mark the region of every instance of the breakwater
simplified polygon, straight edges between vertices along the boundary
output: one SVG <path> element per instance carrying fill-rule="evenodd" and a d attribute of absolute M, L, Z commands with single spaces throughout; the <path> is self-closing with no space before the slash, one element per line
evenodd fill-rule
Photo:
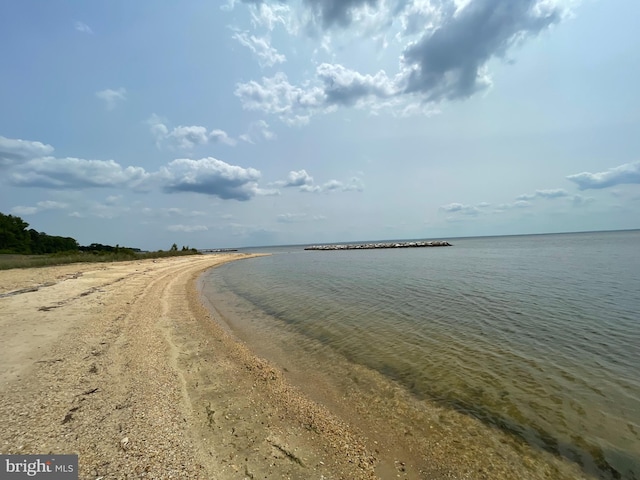
<path fill-rule="evenodd" d="M 409 242 L 389 242 L 373 243 L 349 244 L 316 245 L 305 247 L 305 250 L 347 250 L 370 249 L 404 248 L 436 247 L 452 246 L 448 241 L 411 241 Z"/>

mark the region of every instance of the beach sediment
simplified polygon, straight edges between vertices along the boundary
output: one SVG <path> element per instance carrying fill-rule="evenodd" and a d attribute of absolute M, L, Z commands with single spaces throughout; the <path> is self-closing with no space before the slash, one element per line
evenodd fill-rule
<path fill-rule="evenodd" d="M 195 279 L 204 269 L 246 256 L 230 255 L 185 257 L 109 264 L 83 264 L 0 272 L 0 293 L 20 292 L 0 299 L 0 365 L 0 418 L 4 419 L 0 437 L 1 454 L 74 453 L 79 455 L 80 478 L 187 478 L 210 479 L 257 478 L 372 478 L 374 459 L 343 424 L 312 402 L 308 402 L 287 386 L 279 372 L 257 358 L 212 323 L 195 290 Z"/>

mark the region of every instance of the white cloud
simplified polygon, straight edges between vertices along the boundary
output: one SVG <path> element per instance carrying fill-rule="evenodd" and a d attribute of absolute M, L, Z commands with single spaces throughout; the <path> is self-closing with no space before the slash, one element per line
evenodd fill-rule
<path fill-rule="evenodd" d="M 563 189 L 548 189 L 544 190 L 537 190 L 532 194 L 525 194 L 517 196 L 517 200 L 532 200 L 536 198 L 544 198 L 549 199 L 560 198 L 569 196 L 568 192 Z"/>
<path fill-rule="evenodd" d="M 208 157 L 199 160 L 183 159 L 176 159 L 160 170 L 159 176 L 166 192 L 193 192 L 216 196 L 223 199 L 233 199 L 243 201 L 248 200 L 260 192 L 257 182 L 261 175 L 258 170 L 228 164 L 212 157 Z"/>
<path fill-rule="evenodd" d="M 107 89 L 100 91 L 96 92 L 96 96 L 100 99 L 104 101 L 106 106 L 107 110 L 112 110 L 121 102 L 126 100 L 126 88 L 119 88 L 116 90 L 111 89 Z"/>
<path fill-rule="evenodd" d="M 441 210 L 448 213 L 457 213 L 471 216 L 475 216 L 481 213 L 480 207 L 472 205 L 468 205 L 459 203 L 449 203 L 451 204 L 444 205 L 440 207 L 440 211 Z"/>
<path fill-rule="evenodd" d="M 126 186 L 134 188 L 140 187 L 149 178 L 149 174 L 141 167 L 123 167 L 113 160 L 88 160 L 69 157 L 63 158 L 44 157 L 31 160 L 20 166 L 9 177 L 10 183 L 16 186 L 61 189 L 77 189 L 97 187 L 117 187 Z"/>
<path fill-rule="evenodd" d="M 307 214 L 303 213 L 293 214 L 295 213 L 284 213 L 286 214 L 281 214 L 277 216 L 277 221 L 280 223 L 296 223 L 301 222 L 307 220 Z"/>
<path fill-rule="evenodd" d="M 580 190 L 593 189 L 600 189 L 622 184 L 640 184 L 640 162 L 635 162 L 621 165 L 617 167 L 608 169 L 607 171 L 594 173 L 584 172 L 568 176 L 567 179 L 577 184 Z"/>
<path fill-rule="evenodd" d="M 302 170 L 289 172 L 286 181 L 282 182 L 282 186 L 287 187 L 298 187 L 306 185 L 313 185 L 313 178 L 304 169 Z"/>
<path fill-rule="evenodd" d="M 311 114 L 323 107 L 325 100 L 325 95 L 321 88 L 317 87 L 304 88 L 291 85 L 284 73 L 280 72 L 271 77 L 262 77 L 262 83 L 254 81 L 237 84 L 235 93 L 240 99 L 244 108 L 248 110 L 256 110 L 261 111 L 279 116 L 282 121 L 289 124 L 303 124 L 307 122 Z"/>
<path fill-rule="evenodd" d="M 232 38 L 238 41 L 242 45 L 250 49 L 252 52 L 258 59 L 260 66 L 265 67 L 271 67 L 275 65 L 286 61 L 285 55 L 278 53 L 277 49 L 271 46 L 269 37 L 257 37 L 253 35 L 250 35 L 246 32 L 233 34 Z"/>
<path fill-rule="evenodd" d="M 168 142 L 173 147 L 181 149 L 188 150 L 200 145 L 204 145 L 210 143 L 220 143 L 232 146 L 236 144 L 236 140 L 232 138 L 223 130 L 219 129 L 215 129 L 208 131 L 206 127 L 197 125 L 185 126 L 180 125 L 170 130 L 166 124 L 166 120 L 153 113 L 147 121 L 151 132 L 156 140 L 156 145 L 160 148 L 164 142 Z"/>
<path fill-rule="evenodd" d="M 75 29 L 80 32 L 89 34 L 93 34 L 94 33 L 92 29 L 85 23 L 80 21 L 76 21 L 74 25 Z"/>
<path fill-rule="evenodd" d="M 26 161 L 35 158 L 50 155 L 54 150 L 53 146 L 36 141 L 29 141 L 18 139 L 11 139 L 0 135 L 0 167 L 13 165 L 18 162 Z"/>
<path fill-rule="evenodd" d="M 48 200 L 44 201 L 37 202 L 36 206 L 17 206 L 12 209 L 12 213 L 19 215 L 30 215 L 38 213 L 42 211 L 60 209 L 64 209 L 68 207 L 68 204 L 65 203 Z"/>
<path fill-rule="evenodd" d="M 290 16 L 291 10 L 287 5 L 279 4 L 259 3 L 251 12 L 253 26 L 263 26 L 271 31 L 279 24 L 286 28 L 291 22 Z"/>
<path fill-rule="evenodd" d="M 250 124 L 246 133 L 239 136 L 239 139 L 252 144 L 258 141 L 269 141 L 277 138 L 274 132 L 270 130 L 269 124 L 263 120 L 253 122 Z"/>
<path fill-rule="evenodd" d="M 306 31 L 322 41 L 325 46 L 331 44 L 332 37 L 346 32 L 352 37 L 362 36 L 361 40 L 386 45 L 386 35 L 397 29 L 396 40 L 404 43 L 397 73 L 389 77 L 383 69 L 374 74 L 362 73 L 337 63 L 320 63 L 312 79 L 293 85 L 282 71 L 273 76 L 237 84 L 235 92 L 245 109 L 256 110 L 275 115 L 288 125 L 304 125 L 315 115 L 330 112 L 340 107 L 368 108 L 373 114 L 386 107 L 397 115 L 432 114 L 435 110 L 434 105 L 446 100 L 463 99 L 488 88 L 492 83 L 487 66 L 492 59 L 504 59 L 513 48 L 562 20 L 566 12 L 560 6 L 562 0 L 444 0 L 436 2 L 423 0 L 303 0 L 300 17 L 307 26 Z M 270 8 L 270 1 L 248 1 L 255 18 L 259 18 L 257 12 Z M 237 33 L 234 38 L 256 51 L 257 38 Z M 267 52 L 270 45 L 264 44 L 261 48 Z"/>
<path fill-rule="evenodd" d="M 195 232 L 208 231 L 208 227 L 204 225 L 185 225 L 179 224 L 177 225 L 171 225 L 167 227 L 167 231 L 178 232 L 192 233 Z"/>
<path fill-rule="evenodd" d="M 346 192 L 353 191 L 362 192 L 364 189 L 364 184 L 361 179 L 357 177 L 353 177 L 350 181 L 346 183 L 333 179 L 328 181 L 321 185 L 314 185 L 311 183 L 301 185 L 299 189 L 301 192 L 316 193 Z"/>
<path fill-rule="evenodd" d="M 326 97 L 325 102 L 329 105 L 339 105 L 348 106 L 355 105 L 368 98 L 385 99 L 392 97 L 397 93 L 397 87 L 392 79 L 388 78 L 385 72 L 381 70 L 374 75 L 362 74 L 338 64 L 323 63 L 317 67 L 316 74 L 323 84 L 323 90 Z"/>
<path fill-rule="evenodd" d="M 502 212 L 506 210 L 517 209 L 529 208 L 533 205 L 530 201 L 524 200 L 517 200 L 516 202 L 510 203 L 505 203 L 497 205 L 495 212 Z"/>
<path fill-rule="evenodd" d="M 179 148 L 190 149 L 197 145 L 202 145 L 207 143 L 209 138 L 205 127 L 199 126 L 179 126 L 174 128 L 168 136 L 174 140 Z"/>
<path fill-rule="evenodd" d="M 225 131 L 218 129 L 214 129 L 209 132 L 209 141 L 215 143 L 220 143 L 232 146 L 236 145 L 236 140 L 230 137 Z"/>

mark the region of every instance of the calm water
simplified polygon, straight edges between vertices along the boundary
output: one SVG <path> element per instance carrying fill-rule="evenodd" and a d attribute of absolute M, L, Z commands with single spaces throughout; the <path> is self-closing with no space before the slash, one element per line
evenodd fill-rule
<path fill-rule="evenodd" d="M 225 265 L 208 273 L 205 292 L 219 306 L 221 295 L 237 295 L 243 303 L 220 307 L 260 311 L 284 331 L 294 331 L 314 344 L 318 342 L 352 362 L 369 367 L 400 383 L 414 395 L 461 411 L 507 431 L 534 446 L 575 461 L 587 472 L 603 478 L 640 478 L 640 231 L 460 239 L 453 241 L 454 247 L 332 252 L 303 251 L 301 247 L 272 248 L 273 255 Z"/>

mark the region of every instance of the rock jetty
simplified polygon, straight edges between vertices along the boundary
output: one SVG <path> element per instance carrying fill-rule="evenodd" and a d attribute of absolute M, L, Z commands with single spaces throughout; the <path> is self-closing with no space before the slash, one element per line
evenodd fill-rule
<path fill-rule="evenodd" d="M 403 248 L 432 247 L 437 247 L 452 246 L 448 241 L 410 241 L 408 242 L 394 242 L 374 243 L 352 244 L 317 245 L 305 247 L 305 250 L 348 250 L 371 249 Z"/>

